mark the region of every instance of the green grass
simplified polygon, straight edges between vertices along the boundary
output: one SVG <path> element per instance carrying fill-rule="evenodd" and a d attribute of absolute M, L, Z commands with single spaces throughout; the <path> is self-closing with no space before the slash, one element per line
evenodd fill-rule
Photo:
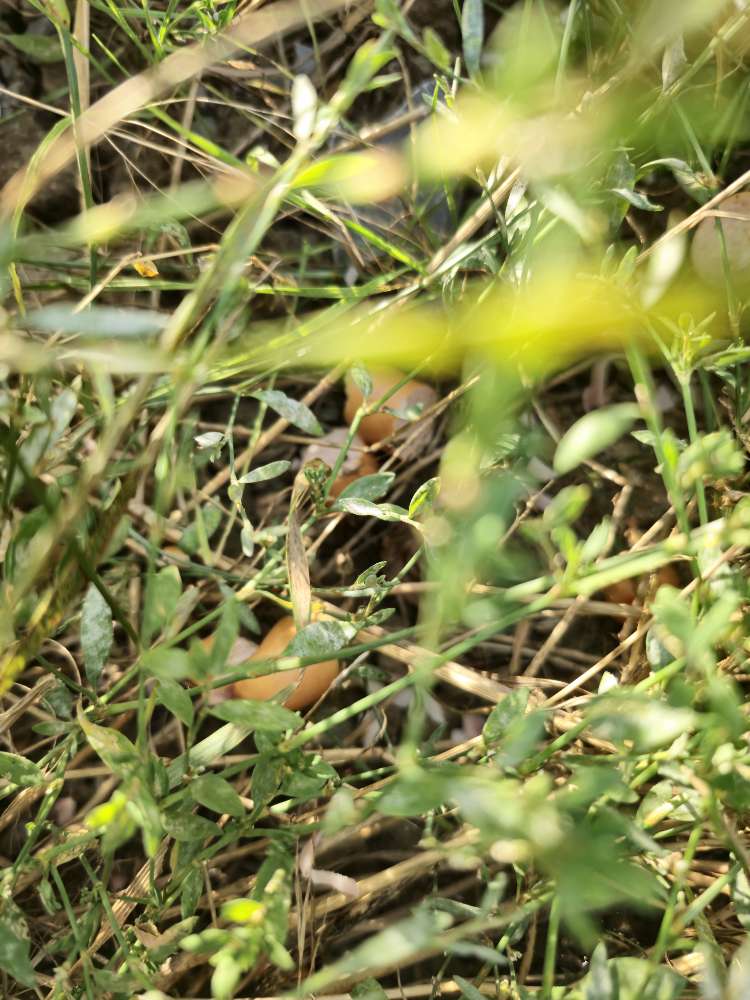
<path fill-rule="evenodd" d="M 0 129 L 14 144 L 27 131 L 26 168 L 0 191 L 0 690 L 0 994 L 22 998 L 427 997 L 539 1000 L 733 1000 L 750 995 L 750 909 L 747 578 L 747 284 L 733 257 L 737 222 L 710 213 L 744 186 L 749 14 L 730 3 L 537 2 L 338 3 L 93 0 L 88 22 L 62 0 L 32 0 L 0 18 L 0 55 L 38 70 Z M 309 710 L 212 694 L 241 679 L 299 670 L 335 658 L 343 667 L 336 684 Z M 335 500 L 330 491 L 367 416 L 390 404 L 402 420 L 394 437 L 369 448 L 379 467 Z M 302 448 L 342 423 L 345 376 L 365 395 L 337 458 L 301 466 Z M 436 405 L 409 410 L 371 384 L 383 364 L 436 386 Z M 258 642 L 281 616 L 294 615 L 300 630 L 284 654 L 237 664 L 229 655 L 239 638 Z M 689 242 L 704 217 L 714 227 L 723 283 L 708 287 L 694 271 Z M 44 198 L 61 182 L 79 201 Z M 28 100 L 55 107 L 45 119 Z"/>

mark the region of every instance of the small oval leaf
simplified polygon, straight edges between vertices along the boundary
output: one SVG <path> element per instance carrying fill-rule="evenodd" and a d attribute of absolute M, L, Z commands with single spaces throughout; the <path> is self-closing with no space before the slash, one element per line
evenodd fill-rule
<path fill-rule="evenodd" d="M 363 476 L 350 483 L 339 495 L 339 499 L 358 498 L 373 501 L 380 499 L 388 493 L 395 477 L 394 473 L 390 472 L 372 474 Z"/>
<path fill-rule="evenodd" d="M 569 472 L 582 462 L 591 458 L 614 443 L 628 431 L 632 425 L 640 416 L 640 410 L 637 404 L 625 403 L 599 409 L 586 414 L 573 424 L 558 444 L 553 463 L 555 471 L 561 475 Z"/>
<path fill-rule="evenodd" d="M 317 419 L 310 409 L 302 402 L 291 398 L 279 390 L 266 389 L 251 393 L 252 397 L 264 403 L 290 423 L 298 427 L 307 433 L 317 436 L 323 435 L 323 430 Z"/>
<path fill-rule="evenodd" d="M 291 466 L 291 462 L 284 460 L 280 460 L 264 465 L 252 470 L 239 478 L 238 482 L 242 484 L 249 484 L 263 482 L 277 477 L 287 472 Z"/>

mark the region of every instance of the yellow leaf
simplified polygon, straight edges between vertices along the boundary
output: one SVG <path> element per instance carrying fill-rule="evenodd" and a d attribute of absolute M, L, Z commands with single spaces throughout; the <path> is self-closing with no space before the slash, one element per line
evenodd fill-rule
<path fill-rule="evenodd" d="M 133 263 L 133 267 L 140 276 L 146 278 L 154 278 L 159 276 L 159 273 L 153 261 L 147 258 L 138 258 Z"/>

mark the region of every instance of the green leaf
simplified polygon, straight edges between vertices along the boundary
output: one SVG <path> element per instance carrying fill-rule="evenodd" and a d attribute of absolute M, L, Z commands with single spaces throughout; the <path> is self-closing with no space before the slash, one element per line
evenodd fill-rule
<path fill-rule="evenodd" d="M 194 719 L 194 709 L 192 700 L 186 690 L 174 680 L 161 678 L 156 688 L 156 692 L 159 702 L 163 705 L 178 719 L 187 727 L 191 726 Z"/>
<path fill-rule="evenodd" d="M 352 231 L 358 234 L 374 247 L 388 254 L 394 259 L 409 266 L 416 271 L 420 272 L 424 269 L 421 264 L 406 251 L 389 240 L 384 239 L 370 228 L 352 219 L 342 217 L 341 221 Z"/>
<path fill-rule="evenodd" d="M 235 992 L 243 971 L 243 967 L 235 958 L 230 950 L 222 950 L 214 960 L 215 968 L 211 980 L 211 989 L 214 1000 L 230 1000 L 235 996 Z"/>
<path fill-rule="evenodd" d="M 688 489 L 694 487 L 696 483 L 725 478 L 735 478 L 743 472 L 745 461 L 744 456 L 731 433 L 727 429 L 707 434 L 701 435 L 686 448 L 679 457 L 677 464 L 677 471 L 682 485 Z"/>
<path fill-rule="evenodd" d="M 9 902 L 4 902 L 2 915 L 0 915 L 0 968 L 24 987 L 33 987 L 36 983 L 36 978 L 30 959 L 30 945 L 27 928 L 21 911 L 13 904 Z"/>
<path fill-rule="evenodd" d="M 484 0 L 464 0 L 461 15 L 461 26 L 464 61 L 469 75 L 473 78 L 478 75 L 480 68 L 480 60 L 484 37 Z"/>
<path fill-rule="evenodd" d="M 285 776 L 281 788 L 282 793 L 294 798 L 305 799 L 316 797 L 327 783 L 338 779 L 338 775 L 335 769 L 321 758 L 316 755 L 294 755 L 293 759 L 288 759 L 289 770 Z"/>
<path fill-rule="evenodd" d="M 168 835 L 180 842 L 188 842 L 207 839 L 219 836 L 221 832 L 220 828 L 216 823 L 189 811 L 185 810 L 179 813 L 169 815 L 164 817 L 164 827 Z"/>
<path fill-rule="evenodd" d="M 192 746 L 187 752 L 174 759 L 167 768 L 169 787 L 173 789 L 178 786 L 188 770 L 196 771 L 205 768 L 221 757 L 230 752 L 246 738 L 250 731 L 248 727 L 227 724 Z"/>
<path fill-rule="evenodd" d="M 348 485 L 341 493 L 338 499 L 356 498 L 374 501 L 379 499 L 387 494 L 395 478 L 395 474 L 391 472 L 377 473 L 363 476 Z"/>
<path fill-rule="evenodd" d="M 330 799 L 321 827 L 324 834 L 330 836 L 357 822 L 358 814 L 352 793 L 348 787 L 340 787 Z"/>
<path fill-rule="evenodd" d="M 554 458 L 554 470 L 561 475 L 571 471 L 582 462 L 592 458 L 597 454 L 613 444 L 632 427 L 633 423 L 641 416 L 637 404 L 624 403 L 592 411 L 579 419 L 565 434 L 557 446 Z"/>
<path fill-rule="evenodd" d="M 140 761 L 135 747 L 126 736 L 115 729 L 108 728 L 91 723 L 83 712 L 79 709 L 77 716 L 77 720 L 89 744 L 94 751 L 114 774 L 127 775 Z"/>
<path fill-rule="evenodd" d="M 329 965 L 311 976 L 301 984 L 300 989 L 305 995 L 323 992 L 329 984 L 349 975 L 382 965 L 385 957 L 389 965 L 396 966 L 408 963 L 412 956 L 426 950 L 434 949 L 440 941 L 440 935 L 452 924 L 452 919 L 448 914 L 423 907 L 411 916 L 395 923 L 355 947 L 336 962 Z"/>
<path fill-rule="evenodd" d="M 378 981 L 372 977 L 368 978 L 358 983 L 351 989 L 350 994 L 351 1000 L 387 1000 L 387 995 L 385 991 Z"/>
<path fill-rule="evenodd" d="M 377 803 L 378 810 L 387 815 L 404 817 L 417 816 L 438 808 L 444 801 L 447 796 L 446 783 L 438 776 L 423 770 L 408 772 L 399 776 L 391 783 L 381 795 Z"/>
<path fill-rule="evenodd" d="M 460 976 L 455 975 L 455 981 L 459 987 L 465 1000 L 486 1000 L 485 995 L 476 987 Z"/>
<path fill-rule="evenodd" d="M 731 894 L 737 918 L 747 933 L 750 929 L 750 882 L 744 871 L 740 869 L 731 886 Z"/>
<path fill-rule="evenodd" d="M 545 726 L 545 717 L 543 712 L 537 711 L 524 715 L 518 715 L 510 721 L 505 731 L 499 741 L 499 749 L 495 759 L 496 765 L 502 770 L 515 769 L 533 753 L 544 736 Z"/>
<path fill-rule="evenodd" d="M 222 510 L 211 504 L 202 507 L 200 512 L 202 517 L 207 540 L 211 538 L 218 528 L 221 522 L 222 516 Z M 184 531 L 178 543 L 179 547 L 188 554 L 192 554 L 198 551 L 200 544 L 200 535 L 197 520 Z"/>
<path fill-rule="evenodd" d="M 209 653 L 209 662 L 208 673 L 219 674 L 224 671 L 230 659 L 232 651 L 238 636 L 239 626 L 238 603 L 233 597 L 226 600 L 222 609 L 222 613 Z"/>
<path fill-rule="evenodd" d="M 245 898 L 238 898 L 226 902 L 221 909 L 221 915 L 222 919 L 239 924 L 244 924 L 251 923 L 260 914 L 263 909 L 263 904 L 257 900 Z"/>
<path fill-rule="evenodd" d="M 590 970 L 584 996 L 585 1000 L 618 1000 L 618 993 L 608 960 L 605 943 L 600 941 L 592 953 Z"/>
<path fill-rule="evenodd" d="M 473 958 L 477 959 L 481 962 L 493 965 L 508 965 L 508 960 L 504 955 L 492 948 L 473 941 L 458 941 L 448 947 L 446 950 L 448 954 L 458 956 L 464 958 Z M 472 908 L 475 912 L 479 912 Z"/>
<path fill-rule="evenodd" d="M 290 423 L 298 427 L 307 433 L 317 436 L 323 435 L 323 430 L 317 419 L 310 409 L 303 403 L 289 397 L 280 390 L 258 390 L 250 394 L 254 398 L 263 402 Z"/>
<path fill-rule="evenodd" d="M 650 201 L 647 196 L 638 191 L 625 188 L 614 188 L 613 192 L 634 207 L 641 210 L 652 212 L 659 212 L 663 211 L 663 206 L 657 205 Z"/>
<path fill-rule="evenodd" d="M 300 715 L 272 702 L 247 700 L 229 700 L 211 708 L 212 715 L 227 722 L 244 727 L 252 731 L 282 732 L 291 729 L 298 729 L 302 724 L 302 719 Z"/>
<path fill-rule="evenodd" d="M 180 891 L 180 904 L 181 916 L 183 920 L 190 918 L 195 914 L 197 906 L 204 889 L 204 880 L 202 871 L 197 865 L 193 865 L 188 871 L 181 884 Z"/>
<path fill-rule="evenodd" d="M 355 497 L 346 497 L 342 496 L 337 500 L 332 509 L 359 516 L 370 516 L 381 520 L 394 522 L 403 520 L 404 517 L 408 517 L 407 511 L 390 504 L 378 505 L 368 500 Z"/>
<path fill-rule="evenodd" d="M 189 787 L 191 795 L 196 802 L 219 814 L 227 814 L 234 817 L 242 817 L 245 813 L 245 809 L 239 796 L 230 783 L 218 775 L 207 774 L 193 780 Z"/>
<path fill-rule="evenodd" d="M 584 565 L 592 562 L 604 553 L 612 531 L 612 525 L 610 519 L 606 517 L 594 527 L 588 537 L 583 544 L 580 551 L 581 560 Z"/>
<path fill-rule="evenodd" d="M 96 689 L 113 642 L 114 627 L 111 609 L 95 585 L 91 584 L 86 593 L 82 607 L 80 628 L 81 634 L 81 647 L 83 655 L 85 672 L 90 685 Z"/>
<path fill-rule="evenodd" d="M 690 197 L 700 204 L 706 203 L 712 195 L 716 193 L 716 189 L 708 184 L 703 176 L 695 172 L 685 161 L 675 158 L 663 158 L 648 162 L 642 165 L 639 172 L 642 174 L 651 170 L 656 166 L 663 166 L 669 169 L 680 186 Z"/>
<path fill-rule="evenodd" d="M 750 939 L 746 939 L 742 945 L 738 948 L 733 957 L 730 965 L 725 1000 L 743 1000 L 750 995 Z"/>
<path fill-rule="evenodd" d="M 356 628 L 349 623 L 336 620 L 313 622 L 297 632 L 284 652 L 284 656 L 297 656 L 301 657 L 316 656 L 322 659 L 331 658 L 355 636 Z"/>
<path fill-rule="evenodd" d="M 347 68 L 345 78 L 333 102 L 335 105 L 340 94 L 342 105 L 346 106 L 366 88 L 370 80 L 389 62 L 396 56 L 393 49 L 383 49 L 380 41 L 373 38 L 366 41 L 356 51 L 351 59 Z M 364 393 L 365 397 L 370 394 Z"/>
<path fill-rule="evenodd" d="M 428 26 L 423 33 L 423 42 L 425 53 L 432 63 L 438 68 L 444 71 L 449 71 L 451 67 L 451 55 L 439 35 L 432 27 Z"/>
<path fill-rule="evenodd" d="M 623 957 L 609 960 L 610 980 L 614 985 L 614 992 L 601 994 L 590 992 L 592 982 L 595 976 L 600 977 L 600 965 L 592 969 L 577 985 L 583 988 L 584 1000 L 608 1000 L 612 998 L 618 1000 L 676 1000 L 682 995 L 687 981 L 680 975 L 664 966 L 655 967 L 645 959 Z"/>
<path fill-rule="evenodd" d="M 163 646 L 159 646 L 145 653 L 141 660 L 141 668 L 147 674 L 162 680 L 180 681 L 193 676 L 192 663 L 189 654 L 184 650 L 177 648 L 170 648 Z"/>
<path fill-rule="evenodd" d="M 237 480 L 240 484 L 249 484 L 267 481 L 282 475 L 288 471 L 291 466 L 289 461 L 283 460 L 269 463 L 252 470 Z"/>
<path fill-rule="evenodd" d="M 124 789 L 127 799 L 127 810 L 130 816 L 134 818 L 141 829 L 144 848 L 147 857 L 154 857 L 158 851 L 164 832 L 161 813 L 154 797 L 142 781 L 137 779 L 127 783 Z"/>
<path fill-rule="evenodd" d="M 64 58 L 57 33 L 50 35 L 27 34 L 4 34 L 0 35 L 4 39 L 19 51 L 29 56 L 36 62 L 43 64 L 58 62 Z"/>
<path fill-rule="evenodd" d="M 67 0 L 41 0 L 42 6 L 46 11 L 47 14 L 55 25 L 66 28 L 70 26 L 70 12 L 68 8 Z"/>
<path fill-rule="evenodd" d="M 18 323 L 25 328 L 30 328 L 44 333 L 74 335 L 96 338 L 137 338 L 156 335 L 161 332 L 167 320 L 167 314 L 146 309 L 93 306 L 83 312 L 75 312 L 70 306 L 54 305 L 35 310 Z"/>
<path fill-rule="evenodd" d="M 182 585 L 179 571 L 176 565 L 170 565 L 163 568 L 158 572 L 149 576 L 146 587 L 142 627 L 142 641 L 147 647 L 153 636 L 162 632 L 174 613 L 182 591 Z"/>
<path fill-rule="evenodd" d="M 364 401 L 368 399 L 372 393 L 373 389 L 373 381 L 369 371 L 362 363 L 354 363 L 349 369 L 348 373 L 355 385 L 361 393 Z M 356 53 L 354 59 L 358 58 Z"/>
<path fill-rule="evenodd" d="M 493 708 L 485 723 L 482 734 L 485 743 L 490 746 L 504 737 L 511 723 L 525 715 L 530 693 L 529 688 L 518 688 L 512 691 Z"/>
<path fill-rule="evenodd" d="M 37 764 L 32 761 L 18 755 L 6 752 L 0 752 L 0 776 L 15 785 L 24 786 L 37 786 L 43 784 L 46 780 L 43 773 Z"/>
<path fill-rule="evenodd" d="M 638 752 L 648 752 L 669 745 L 681 735 L 691 732 L 695 725 L 696 719 L 693 712 L 686 708 L 676 708 L 656 699 L 645 699 L 618 693 L 601 699 L 592 709 L 590 718 L 596 732 L 615 742 L 632 740 Z"/>
<path fill-rule="evenodd" d="M 544 524 L 549 530 L 558 529 L 573 524 L 582 514 L 590 498 L 591 494 L 589 487 L 584 484 L 566 486 L 558 492 L 544 511 L 542 518 Z"/>
<path fill-rule="evenodd" d="M 408 517 L 413 520 L 418 513 L 426 513 L 431 509 L 438 494 L 440 486 L 440 481 L 438 477 L 433 477 L 418 487 L 413 496 L 410 502 L 408 510 Z"/>
<path fill-rule="evenodd" d="M 276 795 L 282 780 L 285 769 L 284 759 L 276 755 L 261 754 L 260 758 L 253 769 L 251 784 L 251 795 L 257 809 L 263 807 Z"/>

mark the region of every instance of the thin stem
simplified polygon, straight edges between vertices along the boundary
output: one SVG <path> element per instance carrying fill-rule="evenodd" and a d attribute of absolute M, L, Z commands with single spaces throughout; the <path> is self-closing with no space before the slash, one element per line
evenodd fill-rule
<path fill-rule="evenodd" d="M 550 909 L 543 967 L 541 997 L 545 1000 L 551 1000 L 554 987 L 557 952 L 560 923 L 560 897 L 558 893 L 553 897 Z"/>

